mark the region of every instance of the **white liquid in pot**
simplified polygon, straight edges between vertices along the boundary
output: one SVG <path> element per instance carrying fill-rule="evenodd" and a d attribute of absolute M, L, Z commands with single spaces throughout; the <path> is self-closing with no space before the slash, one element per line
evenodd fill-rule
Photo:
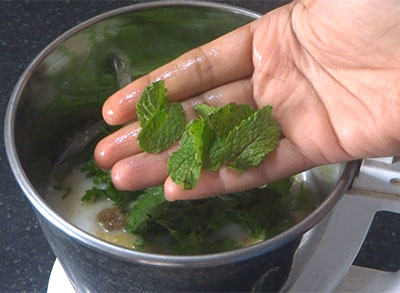
<path fill-rule="evenodd" d="M 79 170 L 81 168 L 76 168 L 66 177 L 64 182 L 66 186 L 71 186 L 71 191 L 63 200 L 62 196 L 65 191 L 59 191 L 54 189 L 54 183 L 49 184 L 48 190 L 45 195 L 45 199 L 56 212 L 66 220 L 81 229 L 91 234 L 109 242 L 122 246 L 130 248 L 134 248 L 134 244 L 135 236 L 131 234 L 127 233 L 123 230 L 110 232 L 104 229 L 97 219 L 97 215 L 104 209 L 114 207 L 110 200 L 103 198 L 99 199 L 95 202 L 82 202 L 81 199 L 87 190 L 93 187 L 93 184 L 91 179 L 86 178 L 86 175 Z"/>

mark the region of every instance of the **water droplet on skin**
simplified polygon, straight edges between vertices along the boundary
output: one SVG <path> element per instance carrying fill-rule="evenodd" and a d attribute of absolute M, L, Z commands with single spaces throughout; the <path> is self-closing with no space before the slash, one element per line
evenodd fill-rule
<path fill-rule="evenodd" d="M 262 57 L 261 55 L 257 50 L 257 48 L 254 48 L 253 52 L 254 50 L 254 55 L 257 61 L 257 62 L 261 62 L 262 61 Z"/>
<path fill-rule="evenodd" d="M 133 130 L 128 133 L 122 135 L 116 138 L 114 141 L 115 144 L 120 144 L 134 137 L 138 136 L 138 134 L 140 131 L 140 129 L 138 128 Z"/>
<path fill-rule="evenodd" d="M 159 80 L 165 80 L 171 77 L 172 76 L 176 76 L 179 70 L 178 69 L 174 69 L 174 70 L 164 73 L 161 79 Z"/>
<path fill-rule="evenodd" d="M 188 60 L 184 63 L 180 64 L 178 69 L 176 70 L 178 71 L 182 71 L 186 70 L 191 67 L 191 66 L 197 62 L 201 62 L 201 60 L 199 60 L 199 58 L 196 60 L 192 59 Z"/>
<path fill-rule="evenodd" d="M 221 93 L 215 93 L 217 94 L 212 94 L 206 97 L 206 101 L 211 103 L 208 103 L 206 104 L 213 105 L 213 103 L 218 103 L 215 101 L 222 100 L 223 98 L 223 94 Z"/>
<path fill-rule="evenodd" d="M 134 91 L 130 93 L 129 93 L 122 99 L 120 99 L 119 104 L 121 104 L 125 102 L 126 101 L 128 101 L 135 97 L 136 95 L 140 94 L 140 93 L 139 89 L 138 91 Z"/>

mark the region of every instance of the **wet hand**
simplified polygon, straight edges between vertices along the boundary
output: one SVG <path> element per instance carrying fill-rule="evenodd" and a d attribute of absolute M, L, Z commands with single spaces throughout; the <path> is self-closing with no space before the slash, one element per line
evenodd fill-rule
<path fill-rule="evenodd" d="M 251 188 L 289 176 L 317 165 L 351 160 L 366 157 L 395 155 L 400 153 L 400 52 L 400 7 L 393 1 L 333 1 L 322 0 L 318 1 L 297 1 L 273 11 L 263 17 L 212 42 L 193 50 L 164 66 L 133 82 L 110 97 L 103 106 L 103 116 L 106 122 L 112 125 L 124 124 L 123 128 L 100 141 L 95 150 L 95 160 L 100 167 L 112 170 L 113 181 L 117 188 L 126 190 L 139 189 L 164 183 L 167 199 L 194 199 Z M 182 101 L 188 121 L 194 117 L 192 105 L 199 102 L 211 105 L 224 105 L 230 102 L 241 104 L 250 104 L 258 108 L 267 105 L 273 105 L 273 114 L 281 126 L 283 136 L 274 152 L 268 155 L 259 166 L 251 168 L 242 173 L 223 167 L 216 172 L 204 171 L 195 190 L 183 190 L 172 182 L 167 173 L 167 159 L 174 148 L 157 155 L 141 152 L 136 141 L 140 128 L 136 120 L 135 105 L 139 99 L 142 91 L 149 83 L 160 79 L 164 80 L 170 100 Z"/>

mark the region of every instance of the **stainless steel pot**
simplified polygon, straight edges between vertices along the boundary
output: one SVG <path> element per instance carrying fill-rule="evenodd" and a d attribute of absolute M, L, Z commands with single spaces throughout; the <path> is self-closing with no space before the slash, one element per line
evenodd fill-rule
<path fill-rule="evenodd" d="M 72 137 L 100 119 L 102 103 L 106 97 L 131 78 L 136 78 L 174 58 L 186 51 L 221 35 L 261 16 L 250 11 L 221 4 L 193 1 L 167 1 L 135 5 L 115 10 L 93 18 L 73 28 L 55 40 L 36 57 L 20 78 L 12 94 L 7 111 L 5 126 L 5 141 L 8 158 L 18 182 L 34 208 L 42 228 L 52 248 L 77 291 L 222 291 L 279 290 L 292 269 L 292 256 L 296 255 L 296 267 L 300 267 L 309 258 L 325 228 L 327 215 L 349 186 L 358 170 L 358 162 L 351 162 L 334 169 L 340 171 L 334 178 L 334 182 L 328 182 L 323 178 L 313 177 L 313 171 L 305 172 L 320 188 L 321 204 L 311 215 L 290 229 L 265 242 L 230 252 L 198 256 L 176 256 L 152 254 L 129 250 L 103 241 L 83 231 L 61 218 L 42 198 L 52 169 Z M 111 72 L 116 60 L 130 75 L 122 79 Z M 322 192 L 328 188 L 330 192 Z"/>

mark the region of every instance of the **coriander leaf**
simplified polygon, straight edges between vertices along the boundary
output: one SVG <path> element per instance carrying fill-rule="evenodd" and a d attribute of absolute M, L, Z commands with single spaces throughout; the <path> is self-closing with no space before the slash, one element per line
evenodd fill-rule
<path fill-rule="evenodd" d="M 91 160 L 91 161 L 82 166 L 80 170 L 85 173 L 87 178 L 92 178 L 96 180 L 94 181 L 98 181 L 93 183 L 98 184 L 105 183 L 111 181 L 110 172 L 111 171 L 101 169 L 97 166 L 93 160 Z"/>
<path fill-rule="evenodd" d="M 168 99 L 166 95 L 166 90 L 164 86 L 164 81 L 158 81 L 151 84 L 144 89 L 142 94 L 136 106 L 137 116 L 141 126 L 143 127 L 152 116 L 154 111 L 157 109 L 166 109 L 168 104 Z"/>
<path fill-rule="evenodd" d="M 143 151 L 151 153 L 158 153 L 170 147 L 182 134 L 184 130 L 185 121 L 183 108 L 180 103 L 172 103 L 168 110 L 159 108 L 155 109 L 150 118 L 142 128 L 137 139 L 139 146 Z"/>
<path fill-rule="evenodd" d="M 98 187 L 92 187 L 91 189 L 87 190 L 86 191 L 84 195 L 81 199 L 81 201 L 86 202 L 92 201 L 96 201 L 99 197 L 103 197 L 103 196 L 107 197 L 105 190 L 97 188 Z"/>
<path fill-rule="evenodd" d="M 240 105 L 232 103 L 220 108 L 219 110 L 209 114 L 207 119 L 209 123 L 211 128 L 221 137 L 227 136 L 232 129 L 237 126 L 245 119 L 246 119 L 256 111 L 255 109 L 248 105 Z"/>
<path fill-rule="evenodd" d="M 225 195 L 203 200 L 165 202 L 162 186 L 147 189 L 137 200 L 132 210 L 129 214 L 127 230 L 136 234 L 137 239 L 135 245 L 140 245 L 146 249 L 149 245 L 171 245 L 168 251 L 180 254 L 195 254 L 212 253 L 237 248 L 243 245 L 243 242 L 219 234 L 220 229 L 229 224 L 235 224 L 245 229 L 250 237 L 260 240 L 264 240 L 277 234 L 291 226 L 294 222 L 287 206 L 287 200 L 282 194 L 287 188 L 289 181 L 285 180 L 277 183 L 275 187 L 271 188 L 267 186 L 233 194 Z M 165 235 L 168 240 L 163 237 L 153 238 L 157 235 Z"/>
<path fill-rule="evenodd" d="M 176 201 L 171 203 L 168 209 L 163 212 L 155 222 L 167 230 L 169 234 L 177 243 L 176 252 L 180 254 L 200 254 L 205 252 L 210 243 L 217 240 L 209 234 L 214 231 L 231 222 L 229 214 L 233 212 L 233 208 L 237 201 L 217 197 L 212 199 L 193 201 Z M 147 233 L 152 233 L 156 231 L 157 226 L 153 226 L 155 228 Z"/>
<path fill-rule="evenodd" d="M 276 147 L 280 136 L 280 129 L 278 123 L 271 117 L 272 107 L 266 106 L 254 113 L 245 120 L 244 120 L 230 132 L 226 139 L 224 146 L 224 152 L 223 157 L 224 161 L 228 162 L 228 166 L 235 170 L 242 171 L 252 166 L 258 165 L 266 155 Z"/>
<path fill-rule="evenodd" d="M 119 206 L 123 209 L 127 209 L 130 202 L 142 193 L 142 191 L 121 191 L 116 189 L 113 184 L 111 178 L 110 171 L 100 169 L 94 162 L 93 160 L 81 167 L 81 171 L 85 173 L 87 178 L 91 178 L 93 183 L 95 186 L 91 189 L 87 191 L 81 199 L 82 201 L 86 202 L 91 201 L 95 201 L 103 196 L 113 201 L 113 204 Z"/>
<path fill-rule="evenodd" d="M 195 253 L 204 242 L 204 236 L 199 233 L 195 231 L 193 231 L 186 233 L 181 233 L 183 232 L 178 230 L 176 231 L 171 231 L 171 236 L 175 238 L 178 242 L 180 247 L 179 247 L 178 251 L 186 254 L 190 254 Z"/>
<path fill-rule="evenodd" d="M 126 229 L 130 232 L 135 233 L 142 233 L 148 229 L 154 224 L 153 221 L 164 211 L 168 208 L 168 202 L 166 202 L 164 195 L 164 191 L 162 186 L 159 186 L 146 189 L 144 193 L 137 198 L 132 209 L 128 213 L 127 225 Z"/>
<path fill-rule="evenodd" d="M 288 223 L 292 223 L 291 218 L 285 197 L 274 189 L 269 188 L 269 186 L 263 187 L 237 193 L 234 198 L 238 203 L 237 207 L 235 207 L 235 212 L 231 216 L 232 221 L 246 229 L 250 236 L 260 240 L 264 240 L 277 234 L 281 231 L 280 228 L 287 227 Z M 277 185 L 286 185 L 280 183 Z"/>

